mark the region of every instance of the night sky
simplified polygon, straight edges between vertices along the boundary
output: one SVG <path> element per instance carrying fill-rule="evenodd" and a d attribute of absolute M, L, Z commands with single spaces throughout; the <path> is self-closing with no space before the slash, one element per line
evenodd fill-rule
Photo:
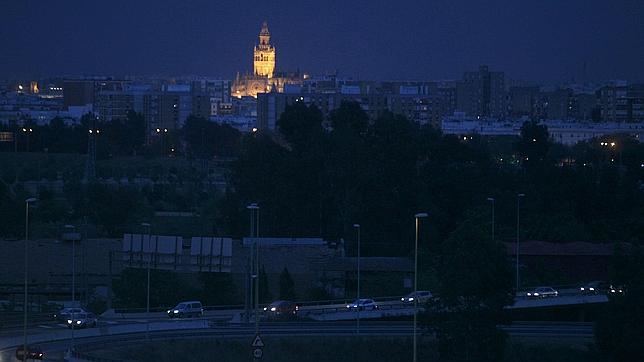
<path fill-rule="evenodd" d="M 509 78 L 550 83 L 582 80 L 584 61 L 588 81 L 603 81 L 613 79 L 644 81 L 644 2 L 640 0 L 471 0 L 416 0 L 378 1 L 328 0 L 306 1 L 130 0 L 90 1 L 86 0 L 36 1 L 3 1 L 0 13 L 0 77 L 9 78 L 74 75 L 199 75 L 232 78 L 237 71 L 252 71 L 252 52 L 262 21 L 268 20 L 273 43 L 277 48 L 277 69 L 293 71 L 299 69 L 315 74 L 338 69 L 341 76 L 363 79 L 460 79 L 463 71 L 476 69 L 479 64 L 488 64 L 492 70 L 504 70 Z"/>

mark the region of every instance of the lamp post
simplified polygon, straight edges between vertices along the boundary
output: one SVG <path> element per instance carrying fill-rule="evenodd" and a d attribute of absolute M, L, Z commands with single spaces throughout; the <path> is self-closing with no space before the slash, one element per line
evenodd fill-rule
<path fill-rule="evenodd" d="M 414 308 L 413 331 L 413 362 L 417 362 L 417 308 L 418 304 L 417 287 L 417 280 L 418 258 L 418 250 L 419 228 L 419 219 L 428 217 L 428 213 L 418 213 L 414 215 L 415 221 L 415 246 L 414 277 Z"/>
<path fill-rule="evenodd" d="M 25 238 L 24 261 L 24 266 L 25 270 L 24 277 L 24 299 L 23 312 L 24 316 L 23 337 L 23 354 L 25 357 L 25 361 L 27 358 L 27 326 L 28 304 L 28 251 L 29 229 L 29 210 L 30 204 L 35 202 L 38 200 L 35 198 L 29 198 L 25 200 L 26 205 L 25 210 Z"/>
<path fill-rule="evenodd" d="M 254 276 L 255 282 L 254 287 L 255 331 L 257 335 L 259 332 L 259 245 L 258 241 L 259 227 L 259 207 L 256 203 L 252 203 L 247 206 L 248 211 L 250 209 L 251 227 L 251 237 L 255 236 L 254 237 L 253 242 L 254 249 L 254 253 L 251 249 L 251 255 L 254 255 L 254 259 L 255 261 L 254 266 L 255 272 Z M 253 267 L 251 265 L 251 270 Z"/>
<path fill-rule="evenodd" d="M 361 251 L 360 242 L 361 234 L 360 236 L 361 228 L 360 224 L 355 224 L 352 226 L 356 229 L 357 235 L 357 301 L 358 305 L 357 312 L 357 334 L 360 335 L 360 278 L 360 264 L 361 260 L 360 251 Z"/>
<path fill-rule="evenodd" d="M 151 255 L 149 255 L 147 262 L 147 282 L 146 305 L 146 335 L 149 339 L 149 321 L 150 315 L 149 317 L 150 309 L 150 273 Z M 147 229 L 148 241 L 148 246 L 150 246 L 151 240 L 151 223 L 141 223 L 141 227 L 142 226 Z"/>
<path fill-rule="evenodd" d="M 495 237 L 495 232 L 494 234 L 495 228 L 495 199 L 491 197 L 489 197 L 488 196 L 487 201 L 490 201 L 492 205 L 492 222 L 491 226 L 492 232 L 492 241 L 494 241 Z"/>
<path fill-rule="evenodd" d="M 76 308 L 75 299 L 76 294 L 75 289 L 75 235 L 72 239 L 72 278 L 72 306 Z M 73 317 L 74 315 L 72 312 L 71 335 L 71 340 L 70 351 L 73 351 L 75 342 L 75 321 Z M 66 228 L 70 230 L 74 230 L 76 228 L 72 225 L 65 225 L 65 229 Z"/>
<path fill-rule="evenodd" d="M 520 202 L 521 198 L 525 197 L 525 194 L 521 193 L 520 193 L 518 194 L 517 195 L 517 224 L 516 247 L 516 284 L 515 288 L 516 292 L 518 292 L 520 283 L 519 274 L 519 250 L 520 228 Z"/>

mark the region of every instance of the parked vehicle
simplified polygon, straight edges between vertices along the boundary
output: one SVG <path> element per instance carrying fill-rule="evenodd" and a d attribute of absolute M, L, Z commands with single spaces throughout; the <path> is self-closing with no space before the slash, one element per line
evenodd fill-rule
<path fill-rule="evenodd" d="M 26 352 L 23 345 L 19 345 L 16 350 L 16 358 L 21 361 L 32 360 L 41 360 L 44 358 L 44 354 L 39 346 L 33 345 L 27 345 Z"/>
<path fill-rule="evenodd" d="M 299 306 L 295 303 L 291 301 L 287 301 L 279 300 L 272 303 L 263 309 L 266 315 L 269 319 L 288 318 L 296 317 L 299 309 Z"/>
<path fill-rule="evenodd" d="M 374 310 L 379 308 L 373 299 L 358 299 L 353 302 L 346 305 L 346 308 L 350 310 Z"/>
<path fill-rule="evenodd" d="M 96 327 L 97 323 L 97 317 L 92 313 L 76 313 L 71 315 L 67 321 L 66 321 L 69 328 L 74 328 L 78 329 L 79 328 Z"/>
<path fill-rule="evenodd" d="M 62 309 L 58 312 L 53 315 L 54 319 L 62 323 L 66 323 L 69 318 L 70 318 L 72 314 L 87 313 L 89 313 L 87 311 L 82 308 L 78 307 L 73 307 L 69 308 L 64 308 Z"/>
<path fill-rule="evenodd" d="M 415 300 L 417 300 L 417 303 L 424 303 L 428 301 L 428 300 L 432 298 L 432 296 L 431 292 L 427 291 L 419 291 L 415 292 L 412 292 L 401 298 L 402 303 L 414 303 Z"/>
<path fill-rule="evenodd" d="M 167 315 L 171 318 L 198 317 L 203 316 L 203 307 L 200 301 L 188 301 L 186 302 L 182 302 L 173 308 L 167 311 Z"/>
<path fill-rule="evenodd" d="M 539 287 L 530 292 L 527 292 L 527 297 L 530 298 L 541 298 L 556 297 L 560 294 L 556 290 L 550 287 Z"/>

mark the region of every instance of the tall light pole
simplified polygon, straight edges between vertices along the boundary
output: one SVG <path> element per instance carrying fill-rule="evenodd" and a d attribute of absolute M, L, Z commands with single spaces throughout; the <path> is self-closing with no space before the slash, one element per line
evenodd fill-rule
<path fill-rule="evenodd" d="M 413 362 L 417 362 L 417 330 L 416 332 L 417 324 L 417 309 L 418 305 L 417 286 L 418 255 L 419 224 L 419 219 L 428 217 L 428 213 L 418 213 L 414 215 L 415 221 L 415 246 L 414 277 L 414 308 L 413 331 Z"/>
<path fill-rule="evenodd" d="M 29 210 L 30 204 L 35 202 L 38 200 L 35 198 L 29 198 L 25 200 L 26 205 L 25 210 L 26 210 L 25 217 L 25 238 L 24 261 L 24 266 L 25 270 L 24 277 L 24 302 L 23 309 L 24 315 L 23 338 L 23 354 L 25 357 L 25 361 L 27 358 L 27 325 L 28 303 L 28 251 L 29 229 Z"/>
<path fill-rule="evenodd" d="M 146 330 L 147 336 L 149 339 L 149 321 L 150 315 L 149 317 L 150 309 L 150 273 L 151 255 L 149 255 L 147 265 L 147 284 L 146 307 Z M 141 223 L 141 227 L 142 226 L 147 229 L 148 241 L 148 246 L 150 246 L 151 240 L 151 223 Z"/>
<path fill-rule="evenodd" d="M 355 224 L 352 226 L 356 229 L 357 235 L 357 299 L 358 303 L 357 314 L 357 334 L 361 333 L 360 332 L 360 278 L 360 264 L 361 260 L 360 251 L 361 251 L 360 242 L 361 235 L 360 234 L 361 229 L 360 224 Z"/>
<path fill-rule="evenodd" d="M 75 299 L 76 294 L 75 289 L 75 237 L 72 237 L 72 289 L 71 287 L 72 293 L 72 306 L 76 308 Z M 75 329 L 75 321 L 73 317 L 74 315 L 72 312 L 71 335 L 71 340 L 70 351 L 73 351 L 74 347 Z M 65 228 L 72 230 L 76 229 L 73 225 L 65 225 Z"/>
<path fill-rule="evenodd" d="M 254 237 L 253 242 L 254 250 L 254 254 L 251 249 L 251 255 L 254 255 L 255 259 L 254 267 L 255 271 L 254 277 L 255 281 L 254 289 L 255 319 L 255 331 L 257 335 L 259 332 L 259 263 L 259 244 L 258 240 L 259 228 L 259 207 L 256 203 L 252 203 L 246 207 L 250 210 L 251 224 L 251 237 L 255 236 Z"/>
<path fill-rule="evenodd" d="M 495 228 L 495 199 L 491 197 L 489 197 L 488 196 L 487 201 L 490 201 L 492 205 L 492 222 L 491 226 L 492 230 L 492 241 L 494 241 L 495 237 L 495 232 L 494 234 Z"/>
<path fill-rule="evenodd" d="M 520 202 L 521 198 L 525 197 L 525 194 L 521 193 L 517 194 L 517 224 L 516 247 L 516 284 L 515 288 L 518 293 L 520 283 L 519 274 L 519 250 L 520 228 Z"/>

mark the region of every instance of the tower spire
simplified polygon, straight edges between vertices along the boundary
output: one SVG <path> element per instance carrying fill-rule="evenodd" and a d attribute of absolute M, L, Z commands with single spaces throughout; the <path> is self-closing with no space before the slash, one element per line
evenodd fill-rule
<path fill-rule="evenodd" d="M 259 43 L 254 50 L 254 74 L 263 77 L 272 78 L 275 66 L 275 48 L 270 43 L 270 33 L 268 29 L 268 25 L 266 21 L 264 21 L 259 34 Z"/>

